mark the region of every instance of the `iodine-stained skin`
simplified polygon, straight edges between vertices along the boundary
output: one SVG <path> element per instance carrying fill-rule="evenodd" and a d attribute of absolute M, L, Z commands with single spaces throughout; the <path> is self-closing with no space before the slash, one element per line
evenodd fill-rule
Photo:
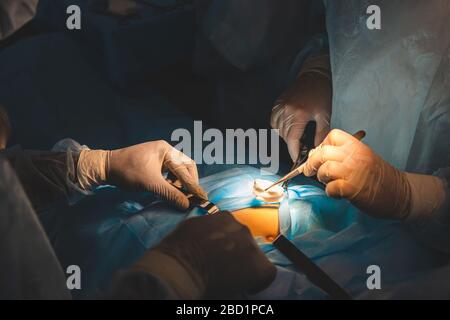
<path fill-rule="evenodd" d="M 232 215 L 241 223 L 247 226 L 252 234 L 256 238 L 262 238 L 263 241 L 270 243 L 278 236 L 279 232 L 279 205 L 271 205 L 267 207 L 253 208 L 248 208 L 239 210 L 232 212 Z"/>
<path fill-rule="evenodd" d="M 284 191 L 282 187 L 277 185 L 273 187 L 266 191 L 265 191 L 272 183 L 271 181 L 258 179 L 254 181 L 253 190 L 253 192 L 258 200 L 268 203 L 276 203 L 281 202 L 284 196 Z"/>

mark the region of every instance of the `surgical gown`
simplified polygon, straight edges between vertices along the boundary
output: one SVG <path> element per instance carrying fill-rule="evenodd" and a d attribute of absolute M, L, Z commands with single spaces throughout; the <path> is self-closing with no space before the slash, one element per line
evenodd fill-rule
<path fill-rule="evenodd" d="M 417 226 L 416 233 L 422 240 L 444 252 L 449 252 L 450 215 L 448 185 L 450 176 L 450 2 L 438 0 L 424 1 L 394 1 L 382 0 L 375 3 L 363 0 L 339 1 L 325 1 L 326 20 L 333 81 L 333 110 L 331 126 L 352 132 L 363 129 L 368 133 L 365 142 L 387 161 L 399 169 L 414 173 L 434 174 L 443 178 L 447 191 L 447 203 L 436 218 L 422 226 Z M 381 30 L 370 30 L 367 26 L 367 8 L 374 4 L 378 5 L 381 13 Z"/>
<path fill-rule="evenodd" d="M 384 0 L 378 1 L 353 0 L 349 1 L 326 1 L 327 28 L 332 68 L 334 97 L 333 106 L 332 127 L 339 128 L 352 132 L 363 129 L 367 131 L 366 142 L 384 159 L 400 169 L 417 173 L 432 174 L 439 169 L 450 167 L 450 2 L 441 0 L 419 1 L 396 1 Z M 367 9 L 373 3 L 381 8 L 381 30 L 369 30 L 366 24 L 368 18 Z"/>
<path fill-rule="evenodd" d="M 0 250 L 2 254 L 0 261 L 0 299 L 68 299 L 70 295 L 66 287 L 65 275 L 47 238 L 20 183 L 6 158 L 0 153 Z"/>

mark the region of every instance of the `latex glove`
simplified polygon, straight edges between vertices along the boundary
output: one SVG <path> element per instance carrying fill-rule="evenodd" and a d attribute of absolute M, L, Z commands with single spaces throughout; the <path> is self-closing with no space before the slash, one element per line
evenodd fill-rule
<path fill-rule="evenodd" d="M 309 121 L 315 121 L 316 125 L 315 146 L 319 145 L 323 140 L 329 131 L 330 125 L 332 98 L 332 86 L 330 77 L 322 73 L 310 71 L 301 74 L 292 87 L 289 88 L 276 102 L 271 115 L 271 126 L 275 129 L 279 129 L 279 134 L 287 144 L 290 155 L 294 163 L 297 159 L 301 147 L 300 140 Z"/>
<path fill-rule="evenodd" d="M 80 154 L 77 166 L 77 176 L 79 184 L 83 189 L 88 190 L 99 185 L 106 184 L 113 185 L 133 191 L 147 191 L 152 192 L 173 203 L 181 209 L 188 209 L 189 201 L 185 195 L 166 181 L 161 172 L 167 170 L 171 171 L 190 192 L 207 200 L 207 195 L 199 185 L 197 168 L 195 162 L 163 140 L 145 143 L 122 149 L 112 151 L 100 150 L 83 150 Z"/>
<path fill-rule="evenodd" d="M 444 203 L 445 198 L 444 183 L 438 178 L 433 176 L 419 175 L 402 172 L 390 165 L 377 155 L 367 146 L 349 134 L 340 130 L 332 130 L 321 145 L 310 152 L 309 158 L 302 168 L 303 173 L 307 176 L 317 176 L 320 181 L 327 184 L 326 189 L 327 195 L 337 198 L 346 198 L 363 211 L 378 218 L 419 220 L 432 217 Z"/>
<path fill-rule="evenodd" d="M 250 233 L 247 227 L 237 222 L 229 212 L 221 212 L 214 215 L 188 219 L 166 238 L 155 248 L 145 254 L 135 265 L 133 269 L 143 270 L 165 281 L 180 299 L 190 299 L 228 297 L 241 293 L 255 293 L 264 289 L 275 279 L 276 269 L 259 248 Z"/>

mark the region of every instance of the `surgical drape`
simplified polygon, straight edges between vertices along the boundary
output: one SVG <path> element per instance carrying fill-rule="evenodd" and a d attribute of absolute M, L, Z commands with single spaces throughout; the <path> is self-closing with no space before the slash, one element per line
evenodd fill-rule
<path fill-rule="evenodd" d="M 361 213 L 347 201 L 328 198 L 320 188 L 302 184 L 309 180 L 301 180 L 292 184 L 289 190 L 289 198 L 280 205 L 280 231 L 357 299 L 370 293 L 375 299 L 396 296 L 397 285 L 404 287 L 406 279 L 415 279 L 419 285 L 427 275 L 434 272 L 434 268 L 444 268 L 450 263 L 450 257 L 425 245 L 403 224 L 398 222 L 375 220 Z M 99 189 L 97 196 L 86 198 L 53 220 L 51 215 L 43 215 L 47 229 L 63 265 L 76 260 L 84 272 L 85 285 L 84 290 L 75 294 L 85 297 L 106 288 L 115 271 L 127 267 L 174 229 L 177 224 L 187 218 L 205 214 L 202 209 L 195 209 L 188 213 L 181 213 L 148 195 L 132 195 L 113 189 Z M 269 179 L 261 175 L 259 169 L 244 166 L 211 175 L 201 179 L 201 185 L 209 194 L 210 199 L 223 210 L 235 210 L 263 204 L 252 195 L 253 180 L 258 178 Z M 277 265 L 279 274 L 271 286 L 254 298 L 289 298 L 298 299 L 325 298 L 325 294 L 316 288 L 301 274 L 301 270 L 294 270 L 290 262 L 270 244 L 257 240 L 269 259 Z M 371 265 L 378 265 L 382 268 L 383 290 L 369 293 L 366 285 L 367 275 L 366 270 Z M 433 277 L 437 290 L 428 293 L 435 296 L 444 289 L 441 279 Z M 270 181 L 278 178 L 269 176 Z"/>

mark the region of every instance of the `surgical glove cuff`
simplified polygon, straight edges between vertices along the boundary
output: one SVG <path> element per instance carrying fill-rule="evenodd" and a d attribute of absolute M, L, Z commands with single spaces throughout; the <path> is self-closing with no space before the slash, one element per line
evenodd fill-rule
<path fill-rule="evenodd" d="M 392 166 L 371 152 L 367 153 L 368 149 L 357 151 L 347 160 L 345 168 L 355 167 L 359 169 L 351 171 L 350 175 L 346 176 L 345 181 L 350 184 L 350 193 L 347 197 L 355 206 L 367 213 L 375 217 L 387 219 L 403 220 L 407 218 L 411 210 L 412 193 L 411 188 L 405 173 Z M 372 159 L 369 161 L 359 161 L 354 159 L 367 159 Z"/>
<path fill-rule="evenodd" d="M 178 259 L 156 249 L 148 252 L 131 268 L 134 269 L 138 269 L 153 275 L 167 284 L 179 299 L 186 299 L 191 300 L 203 298 L 206 290 L 205 285 L 200 276 L 191 270 L 188 270 Z"/>
<path fill-rule="evenodd" d="M 331 81 L 332 79 L 331 72 L 330 57 L 327 53 L 326 55 L 321 55 L 308 58 L 305 62 L 297 78 L 301 78 L 303 76 L 308 73 L 321 75 Z"/>
<path fill-rule="evenodd" d="M 443 206 L 445 202 L 446 195 L 444 183 L 442 180 L 434 176 L 406 173 L 405 175 L 411 190 L 410 195 L 410 208 L 406 220 L 409 222 L 424 222 L 433 219 L 435 215 Z"/>
<path fill-rule="evenodd" d="M 96 187 L 100 185 L 105 184 L 107 180 L 107 169 L 110 155 L 110 151 L 100 150 L 82 150 L 79 156 L 77 167 L 77 173 L 78 183 L 80 187 L 84 190 L 91 191 Z"/>

